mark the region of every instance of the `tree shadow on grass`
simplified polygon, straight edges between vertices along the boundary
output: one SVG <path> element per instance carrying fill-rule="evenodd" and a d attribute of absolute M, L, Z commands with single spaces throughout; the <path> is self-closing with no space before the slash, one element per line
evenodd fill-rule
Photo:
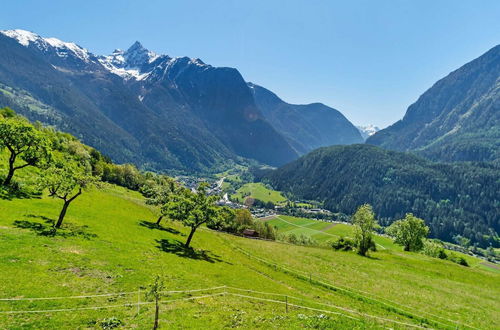
<path fill-rule="evenodd" d="M 155 230 L 159 230 L 168 232 L 174 234 L 182 236 L 187 236 L 174 228 L 167 227 L 163 227 L 161 224 L 159 225 L 154 222 L 143 220 L 142 219 L 139 223 L 139 225 L 145 227 L 149 229 Z"/>
<path fill-rule="evenodd" d="M 13 184 L 9 186 L 5 186 L 0 184 L 0 199 L 9 200 L 18 199 L 41 198 L 41 194 L 39 192 L 35 192 L 27 190 L 28 189 L 23 189 L 16 184 L 13 183 Z M 0 183 L 2 181 L 1 177 L 0 179 Z"/>
<path fill-rule="evenodd" d="M 191 247 L 186 248 L 183 243 L 176 240 L 163 239 L 159 240 L 155 240 L 158 244 L 157 248 L 164 252 L 171 253 L 184 258 L 190 258 L 190 259 L 206 261 L 212 263 L 219 262 L 223 262 L 231 264 L 221 259 L 220 256 L 216 255 L 209 251 L 205 250 L 196 250 Z"/>
<path fill-rule="evenodd" d="M 79 226 L 69 223 L 63 224 L 61 228 L 57 229 L 53 228 L 55 220 L 49 218 L 44 216 L 28 214 L 24 217 L 43 220 L 43 222 L 38 221 L 20 220 L 15 220 L 13 223 L 14 226 L 18 228 L 31 230 L 40 236 L 48 236 L 53 237 L 57 236 L 62 237 L 81 237 L 87 239 L 95 238 L 98 235 L 88 232 L 88 226 Z"/>

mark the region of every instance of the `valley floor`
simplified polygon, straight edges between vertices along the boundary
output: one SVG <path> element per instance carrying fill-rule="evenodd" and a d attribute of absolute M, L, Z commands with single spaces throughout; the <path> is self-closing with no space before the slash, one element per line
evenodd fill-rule
<path fill-rule="evenodd" d="M 166 279 L 165 296 L 161 307 L 160 324 L 161 328 L 340 328 L 344 329 L 387 328 L 498 328 L 500 324 L 500 274 L 477 268 L 466 268 L 450 262 L 392 249 L 382 249 L 366 259 L 350 252 L 336 252 L 326 248 L 297 246 L 281 243 L 247 239 L 213 231 L 204 228 L 195 235 L 192 249 L 183 248 L 187 230 L 178 224 L 165 221 L 161 227 L 155 226 L 156 211 L 145 205 L 140 194 L 107 184 L 103 189 L 86 192 L 70 206 L 64 228 L 55 236 L 48 235 L 47 230 L 60 209 L 60 202 L 49 197 L 0 199 L 0 272 L 2 279 L 0 290 L 0 329 L 55 329 L 102 328 L 114 322 L 120 323 L 126 328 L 147 328 L 153 325 L 154 305 L 143 295 L 157 274 Z M 337 226 L 315 230 L 329 232 Z"/>

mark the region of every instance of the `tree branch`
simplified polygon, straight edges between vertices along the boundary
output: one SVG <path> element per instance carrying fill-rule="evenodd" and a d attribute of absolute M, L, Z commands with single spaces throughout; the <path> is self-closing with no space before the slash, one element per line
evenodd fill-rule
<path fill-rule="evenodd" d="M 82 193 L 82 188 L 79 188 L 78 194 L 77 192 L 73 197 L 72 197 L 67 201 L 70 202 L 71 202 L 76 198 Z"/>
<path fill-rule="evenodd" d="M 15 167 L 14 166 L 14 170 L 22 169 L 23 168 L 31 165 L 30 163 L 26 163 L 26 164 Z"/>

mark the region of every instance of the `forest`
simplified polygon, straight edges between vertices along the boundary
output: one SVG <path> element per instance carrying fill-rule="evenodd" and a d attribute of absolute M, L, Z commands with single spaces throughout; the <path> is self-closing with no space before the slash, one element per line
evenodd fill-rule
<path fill-rule="evenodd" d="M 320 148 L 297 160 L 263 176 L 263 180 L 272 184 L 274 188 L 292 194 L 295 198 L 322 201 L 325 208 L 333 212 L 352 214 L 360 204 L 368 203 L 372 205 L 380 223 L 386 226 L 410 212 L 425 220 L 430 229 L 430 236 L 452 242 L 459 235 L 467 238 L 479 247 L 500 246 L 498 234 L 500 227 L 499 197 L 500 183 L 498 179 L 499 167 L 494 163 L 436 163 L 411 154 L 385 150 L 371 145 L 352 145 Z"/>

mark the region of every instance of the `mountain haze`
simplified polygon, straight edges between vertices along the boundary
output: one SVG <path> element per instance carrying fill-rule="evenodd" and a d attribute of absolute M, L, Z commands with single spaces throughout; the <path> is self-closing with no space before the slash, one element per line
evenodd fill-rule
<path fill-rule="evenodd" d="M 282 100 L 274 93 L 262 87 L 252 83 L 248 83 L 258 107 L 264 116 L 289 142 L 299 154 L 304 154 L 316 148 L 324 146 L 360 143 L 363 141 L 359 131 L 340 112 L 321 103 L 316 103 L 304 105 L 296 105 L 287 103 Z"/>

